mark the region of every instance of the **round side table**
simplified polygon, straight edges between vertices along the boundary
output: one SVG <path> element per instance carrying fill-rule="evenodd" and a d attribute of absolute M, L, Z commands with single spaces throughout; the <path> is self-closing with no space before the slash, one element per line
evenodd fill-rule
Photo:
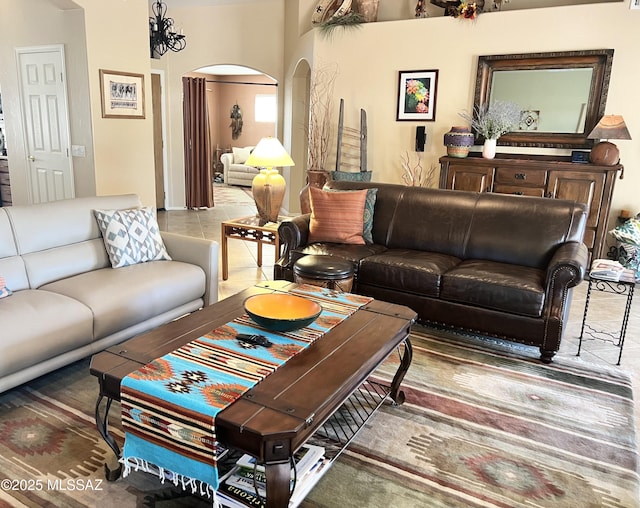
<path fill-rule="evenodd" d="M 339 257 L 327 255 L 307 255 L 295 262 L 293 268 L 295 282 L 302 284 L 304 283 L 328 288 L 344 292 L 350 292 L 353 286 L 354 270 L 353 263 L 345 259 Z"/>

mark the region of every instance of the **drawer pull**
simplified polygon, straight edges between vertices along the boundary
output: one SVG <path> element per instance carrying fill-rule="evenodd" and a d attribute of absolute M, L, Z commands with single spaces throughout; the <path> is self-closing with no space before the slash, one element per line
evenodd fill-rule
<path fill-rule="evenodd" d="M 518 180 L 526 180 L 526 174 L 524 173 L 516 173 L 514 176 L 515 179 Z"/>
<path fill-rule="evenodd" d="M 517 191 L 512 193 L 515 195 L 523 195 L 523 192 L 521 191 Z"/>

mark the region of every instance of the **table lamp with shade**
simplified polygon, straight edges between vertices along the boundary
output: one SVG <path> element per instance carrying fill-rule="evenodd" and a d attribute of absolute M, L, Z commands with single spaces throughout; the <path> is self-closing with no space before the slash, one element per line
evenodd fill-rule
<path fill-rule="evenodd" d="M 595 144 L 591 150 L 589 157 L 590 161 L 595 164 L 606 165 L 616 165 L 619 161 L 619 151 L 616 145 L 607 140 L 614 139 L 630 140 L 631 136 L 621 115 L 604 115 L 588 136 L 589 139 L 605 140 Z"/>
<path fill-rule="evenodd" d="M 252 192 L 260 220 L 260 225 L 277 221 L 284 197 L 286 188 L 285 178 L 274 168 L 286 166 L 294 166 L 295 163 L 277 138 L 271 137 L 261 138 L 244 164 L 251 166 L 261 168 L 259 173 L 255 176 L 252 182 Z"/>

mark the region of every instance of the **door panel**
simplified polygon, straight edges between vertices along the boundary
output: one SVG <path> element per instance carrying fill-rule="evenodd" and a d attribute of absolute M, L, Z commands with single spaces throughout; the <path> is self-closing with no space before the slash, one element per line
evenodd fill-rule
<path fill-rule="evenodd" d="M 448 185 L 448 189 L 476 192 L 490 192 L 493 185 L 493 167 L 482 168 L 457 167 L 454 165 L 449 166 Z"/>
<path fill-rule="evenodd" d="M 602 204 L 605 175 L 604 173 L 593 173 L 566 171 L 549 171 L 549 186 L 548 190 L 553 198 L 571 200 L 586 204 L 589 208 L 587 222 L 588 227 L 596 227 L 598 223 L 600 209 Z"/>
<path fill-rule="evenodd" d="M 37 203 L 65 199 L 74 197 L 74 189 L 72 163 L 69 151 L 70 144 L 66 89 L 64 78 L 64 54 L 62 46 L 46 46 L 48 47 L 17 49 L 17 55 L 20 71 L 20 85 L 26 134 L 31 203 Z"/>

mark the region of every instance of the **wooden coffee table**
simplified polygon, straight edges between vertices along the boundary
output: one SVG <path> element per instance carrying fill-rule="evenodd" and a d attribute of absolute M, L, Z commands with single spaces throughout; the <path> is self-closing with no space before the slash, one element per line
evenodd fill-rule
<path fill-rule="evenodd" d="M 360 309 L 254 387 L 216 416 L 216 434 L 219 441 L 244 453 L 249 453 L 266 465 L 266 508 L 288 507 L 290 476 L 290 458 L 366 382 L 371 373 L 395 350 L 404 343 L 399 367 L 391 383 L 385 386 L 369 417 L 388 396 L 400 405 L 405 399 L 399 387 L 411 361 L 410 328 L 417 316 L 415 312 L 406 307 L 374 300 Z M 248 296 L 282 290 L 295 285 L 285 281 L 274 281 L 255 286 L 197 312 L 106 350 L 93 356 L 90 370 L 99 380 L 100 391 L 96 407 L 96 421 L 99 432 L 119 459 L 120 448 L 108 431 L 108 414 L 112 400 L 120 400 L 120 382 L 131 372 L 220 326 L 229 322 L 243 313 L 243 302 Z M 120 470 L 112 472 L 107 468 L 108 479 L 117 479 Z M 103 414 L 101 408 L 104 398 L 107 402 Z"/>

